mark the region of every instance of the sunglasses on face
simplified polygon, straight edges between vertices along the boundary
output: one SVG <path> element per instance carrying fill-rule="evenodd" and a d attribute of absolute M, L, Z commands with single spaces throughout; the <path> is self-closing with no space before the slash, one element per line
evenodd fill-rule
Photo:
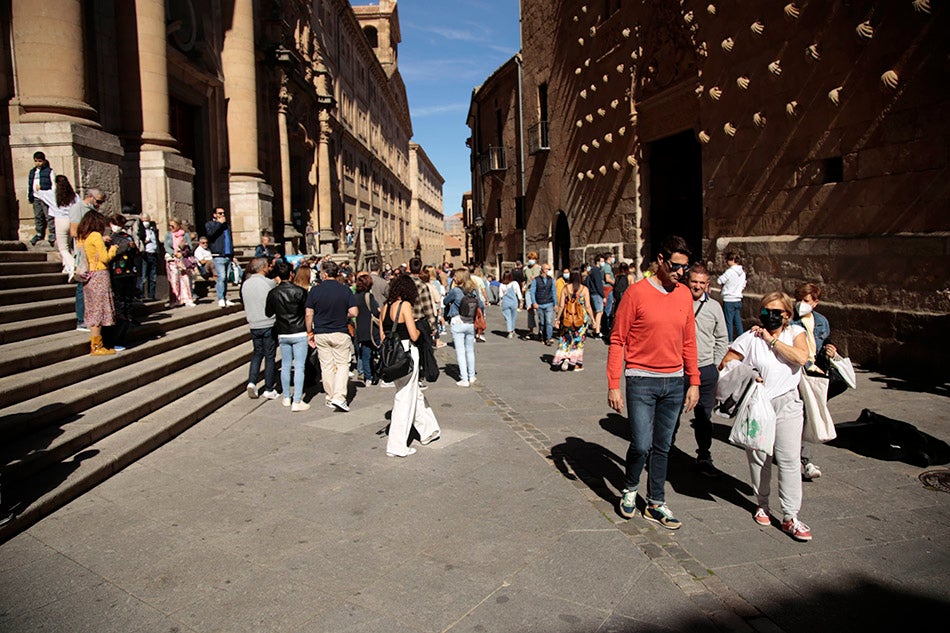
<path fill-rule="evenodd" d="M 675 263 L 671 261 L 666 261 L 670 269 L 670 272 L 685 271 L 689 269 L 689 263 Z"/>
<path fill-rule="evenodd" d="M 763 317 L 770 316 L 777 318 L 776 319 L 785 317 L 785 311 L 781 309 L 770 309 L 762 308 L 759 314 Z"/>

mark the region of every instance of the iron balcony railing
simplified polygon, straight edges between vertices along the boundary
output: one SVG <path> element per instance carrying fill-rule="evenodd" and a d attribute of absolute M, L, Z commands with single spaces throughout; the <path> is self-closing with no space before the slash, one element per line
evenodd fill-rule
<path fill-rule="evenodd" d="M 542 121 L 530 127 L 528 131 L 529 149 L 529 154 L 534 154 L 541 151 L 546 151 L 550 149 L 548 130 L 548 121 Z"/>
<path fill-rule="evenodd" d="M 506 170 L 506 164 L 504 147 L 500 147 L 490 146 L 479 158 L 480 176 L 493 171 L 502 171 Z"/>

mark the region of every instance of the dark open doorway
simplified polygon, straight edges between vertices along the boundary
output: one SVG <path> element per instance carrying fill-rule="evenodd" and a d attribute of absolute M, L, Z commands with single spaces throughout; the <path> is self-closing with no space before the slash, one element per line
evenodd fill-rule
<path fill-rule="evenodd" d="M 649 223 L 650 257 L 655 256 L 660 243 L 666 237 L 673 234 L 683 237 L 692 249 L 694 261 L 702 261 L 703 218 L 701 148 L 692 131 L 686 131 L 650 143 L 648 156 L 650 196 Z"/>
<path fill-rule="evenodd" d="M 571 241 L 570 238 L 570 232 L 567 219 L 563 211 L 559 211 L 556 220 L 554 235 L 553 253 L 554 257 L 554 269 L 557 271 L 571 267 L 570 256 Z"/>

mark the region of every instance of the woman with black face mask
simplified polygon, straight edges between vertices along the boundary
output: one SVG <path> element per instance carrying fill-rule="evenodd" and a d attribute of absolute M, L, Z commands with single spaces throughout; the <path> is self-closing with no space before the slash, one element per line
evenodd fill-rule
<path fill-rule="evenodd" d="M 798 519 L 802 498 L 802 484 L 800 470 L 801 438 L 803 423 L 803 407 L 797 390 L 803 368 L 809 357 L 805 331 L 801 326 L 789 324 L 795 311 L 792 298 L 783 292 L 772 292 L 762 298 L 760 314 L 761 326 L 755 326 L 734 340 L 720 366 L 720 371 L 729 361 L 738 360 L 750 365 L 757 371 L 776 414 L 776 429 L 773 453 L 778 469 L 778 489 L 782 514 L 781 529 L 797 541 L 809 541 L 812 537 L 809 527 Z M 770 526 L 772 519 L 769 504 L 772 458 L 764 452 L 746 449 L 753 487 L 757 498 L 757 509 L 753 518 L 759 525 Z"/>

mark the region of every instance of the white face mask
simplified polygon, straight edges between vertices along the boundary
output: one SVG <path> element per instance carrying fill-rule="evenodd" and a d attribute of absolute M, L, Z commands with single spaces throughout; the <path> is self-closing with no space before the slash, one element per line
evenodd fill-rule
<path fill-rule="evenodd" d="M 530 266 L 534 266 L 536 262 L 536 260 L 530 259 L 532 260 L 528 260 L 528 265 Z"/>
<path fill-rule="evenodd" d="M 116 233 L 120 231 L 120 227 L 119 227 L 115 225 L 110 225 L 110 228 L 112 233 Z"/>
<path fill-rule="evenodd" d="M 799 317 L 803 317 L 811 313 L 813 310 L 812 306 L 808 302 L 801 301 L 797 303 L 796 309 Z"/>
<path fill-rule="evenodd" d="M 569 280 L 570 276 L 570 274 L 568 273 L 563 273 L 562 276 L 565 280 Z"/>

